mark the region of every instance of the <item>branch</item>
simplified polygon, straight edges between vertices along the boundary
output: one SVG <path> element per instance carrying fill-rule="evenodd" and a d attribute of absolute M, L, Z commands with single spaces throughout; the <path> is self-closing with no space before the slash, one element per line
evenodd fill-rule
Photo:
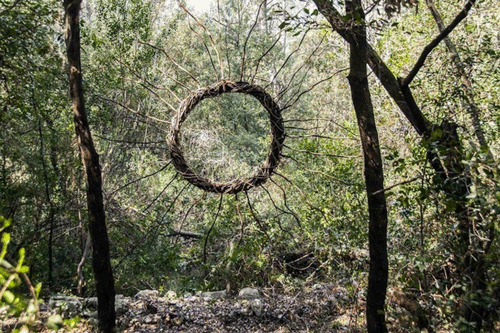
<path fill-rule="evenodd" d="M 213 228 L 217 220 L 221 210 L 223 198 L 223 196 L 221 193 L 218 209 L 216 215 L 209 229 L 205 238 L 204 244 L 203 257 L 203 263 L 206 264 L 207 250 L 208 239 Z"/>
<path fill-rule="evenodd" d="M 189 75 L 190 78 L 198 84 L 198 89 L 201 85 L 200 82 L 197 80 L 195 76 L 186 69 L 183 67 L 173 59 L 174 58 L 163 49 L 146 42 L 138 42 L 140 43 L 148 46 L 154 49 L 162 52 L 174 65 L 182 71 Z"/>
<path fill-rule="evenodd" d="M 143 117 L 148 119 L 167 124 L 170 124 L 170 121 L 164 120 L 154 117 L 141 113 L 133 109 L 118 101 L 113 100 L 103 96 L 96 96 L 99 98 L 103 100 L 104 101 L 112 103 L 119 106 L 128 111 L 132 113 Z"/>
<path fill-rule="evenodd" d="M 425 47 L 422 53 L 417 61 L 415 65 L 408 75 L 402 82 L 402 86 L 408 86 L 412 81 L 418 72 L 422 67 L 427 57 L 434 48 L 453 31 L 454 28 L 465 18 L 472 7 L 475 3 L 476 0 L 468 0 L 464 7 L 450 24 L 430 43 Z"/>
<path fill-rule="evenodd" d="M 248 42 L 250 38 L 251 34 L 258 22 L 258 20 L 260 13 L 262 7 L 265 2 L 265 1 L 266 0 L 262 1 L 258 8 L 258 11 L 254 22 L 249 31 L 244 43 L 243 52 L 241 63 L 240 76 L 240 81 L 243 81 L 245 66 L 245 62 L 247 47 Z"/>
<path fill-rule="evenodd" d="M 420 136 L 428 131 L 427 121 L 419 108 L 408 102 L 402 92 L 397 79 L 373 48 L 368 43 L 368 64 L 390 96 L 396 103 L 400 109 L 413 126 Z M 314 0 L 314 2 L 321 13 L 326 19 L 332 28 L 345 40 L 349 43 L 353 42 L 353 38 L 350 29 L 342 19 L 342 15 L 338 12 L 330 1 L 324 0 Z"/>
<path fill-rule="evenodd" d="M 180 236 L 186 238 L 192 238 L 199 239 L 203 237 L 203 235 L 199 233 L 186 231 L 178 230 L 172 230 L 167 236 L 171 237 L 176 236 Z"/>
<path fill-rule="evenodd" d="M 426 176 L 424 175 L 421 175 L 417 176 L 408 180 L 395 184 L 392 185 L 377 191 L 373 192 L 372 195 L 374 195 L 378 194 L 382 192 L 385 192 L 393 188 L 403 185 L 411 183 L 424 177 Z"/>
<path fill-rule="evenodd" d="M 215 42 L 214 41 L 209 31 L 192 13 L 188 11 L 184 4 L 182 4 L 179 0 L 178 2 L 179 6 L 191 17 L 193 18 L 193 19 L 207 34 L 211 43 L 216 54 L 220 69 L 220 74 L 222 78 L 224 77 L 224 73 L 223 64 Z M 208 48 L 205 43 L 204 43 L 207 49 L 208 54 L 210 58 L 211 59 L 212 59 L 209 51 Z M 217 73 L 215 73 L 216 75 L 217 80 L 219 79 Z M 189 24 L 190 28 L 192 27 Z M 215 67 L 214 65 L 214 69 L 215 71 Z"/>

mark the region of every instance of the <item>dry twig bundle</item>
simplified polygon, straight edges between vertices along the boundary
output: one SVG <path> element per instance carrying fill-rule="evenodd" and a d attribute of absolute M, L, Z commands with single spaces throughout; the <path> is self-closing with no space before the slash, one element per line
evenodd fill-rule
<path fill-rule="evenodd" d="M 224 194 L 233 194 L 242 191 L 246 191 L 256 186 L 263 184 L 270 176 L 275 168 L 278 166 L 285 137 L 284 123 L 281 114 L 281 109 L 271 96 L 261 87 L 244 82 L 233 82 L 224 80 L 204 88 L 198 89 L 181 103 L 178 111 L 172 120 L 172 124 L 168 138 L 168 143 L 173 164 L 181 176 L 192 184 L 206 191 Z M 183 154 L 181 145 L 179 141 L 179 135 L 182 124 L 190 113 L 202 99 L 215 97 L 225 93 L 241 93 L 250 95 L 257 99 L 267 111 L 269 115 L 272 138 L 270 148 L 265 161 L 261 167 L 250 177 L 238 178 L 228 182 L 216 182 L 198 175 L 188 166 Z"/>

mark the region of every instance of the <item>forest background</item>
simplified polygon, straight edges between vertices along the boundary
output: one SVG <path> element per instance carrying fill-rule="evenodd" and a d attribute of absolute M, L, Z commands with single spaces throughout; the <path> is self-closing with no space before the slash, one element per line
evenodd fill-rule
<path fill-rule="evenodd" d="M 311 1 L 277 1 L 221 0 L 196 18 L 174 1 L 111 1 L 89 0 L 82 3 L 81 18 L 83 83 L 89 121 L 100 158 L 106 216 L 116 293 L 131 295 L 142 289 L 174 290 L 180 293 L 201 290 L 237 289 L 249 285 L 278 289 L 285 293 L 323 283 L 346 281 L 354 302 L 363 297 L 368 281 L 368 211 L 360 137 L 348 83 L 349 45 L 325 20 L 325 11 Z M 499 315 L 499 276 L 498 217 L 500 213 L 500 171 L 498 165 L 500 118 L 499 9 L 495 0 L 477 1 L 467 17 L 431 52 L 411 85 L 415 99 L 431 129 L 423 134 L 408 121 L 372 71 L 368 76 L 383 160 L 388 217 L 389 294 L 386 315 L 392 325 L 404 327 L 415 320 L 428 330 L 493 331 Z M 19 262 L 19 252 L 31 281 L 41 282 L 40 294 L 70 293 L 82 296 L 95 294 L 86 208 L 85 183 L 72 117 L 64 39 L 63 9 L 60 1 L 1 1 L 0 6 L 0 155 L 0 216 L 11 222 L 3 228 L 4 257 L 11 263 Z M 265 88 L 281 105 L 287 135 L 280 166 L 268 182 L 247 192 L 223 196 L 204 192 L 183 180 L 172 165 L 166 139 L 172 118 L 180 102 L 193 91 L 224 78 L 252 82 Z M 248 95 L 228 94 L 202 102 L 189 116 L 182 128 L 182 141 L 189 164 L 202 175 L 222 181 L 250 174 L 265 158 L 270 139 L 269 120 L 263 107 Z M 364 2 L 368 42 L 396 76 L 406 77 L 425 48 L 440 32 L 431 1 Z M 444 23 L 451 22 L 467 2 L 434 1 Z M 432 167 L 431 151 L 444 166 L 442 175 Z M 411 300 L 405 317 L 392 305 Z M 327 2 L 347 19 L 343 2 Z M 466 315 L 471 308 L 481 318 Z"/>

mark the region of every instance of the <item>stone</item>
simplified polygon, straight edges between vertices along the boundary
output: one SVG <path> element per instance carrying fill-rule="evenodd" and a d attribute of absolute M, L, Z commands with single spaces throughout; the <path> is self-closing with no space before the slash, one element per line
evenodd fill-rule
<path fill-rule="evenodd" d="M 48 303 L 48 307 L 55 310 L 59 313 L 64 315 L 68 317 L 72 317 L 75 316 L 81 312 L 83 307 L 82 302 L 76 297 L 60 295 L 57 295 L 50 298 Z"/>
<path fill-rule="evenodd" d="M 85 311 L 83 311 L 82 316 L 84 317 L 97 319 L 98 317 L 98 313 L 97 311 L 87 310 Z"/>
<path fill-rule="evenodd" d="M 151 298 L 157 298 L 159 293 L 158 290 L 140 290 L 135 296 L 135 298 L 140 299 Z"/>
<path fill-rule="evenodd" d="M 211 300 L 222 299 L 227 297 L 227 293 L 225 289 L 221 291 L 205 292 L 201 294 L 201 297 L 205 299 L 206 300 Z"/>
<path fill-rule="evenodd" d="M 262 294 L 259 289 L 250 287 L 245 287 L 247 288 L 244 288 L 239 291 L 238 298 L 243 299 L 251 300 L 254 299 L 258 299 L 262 298 Z"/>
<path fill-rule="evenodd" d="M 175 291 L 171 290 L 170 290 L 165 294 L 165 298 L 168 299 L 176 299 L 177 297 L 177 293 Z"/>
<path fill-rule="evenodd" d="M 125 297 L 122 295 L 116 295 L 115 300 L 115 310 L 117 315 L 121 315 L 127 312 L 129 306 L 130 300 L 130 298 L 129 297 Z"/>
<path fill-rule="evenodd" d="M 97 310 L 97 305 L 98 301 L 97 297 L 90 297 L 85 299 L 84 299 L 83 303 L 83 307 L 88 310 Z"/>
<path fill-rule="evenodd" d="M 115 296 L 115 310 L 118 315 L 124 314 L 128 309 L 130 301 L 130 297 L 124 297 L 124 295 L 119 294 Z M 98 301 L 97 297 L 90 297 L 85 299 L 84 299 L 82 303 L 84 311 L 83 312 L 84 316 L 88 316 L 89 313 L 92 313 L 97 311 L 97 307 Z"/>
<path fill-rule="evenodd" d="M 263 308 L 263 304 L 261 299 L 254 299 L 250 301 L 250 307 L 254 314 L 259 317 L 262 315 Z"/>

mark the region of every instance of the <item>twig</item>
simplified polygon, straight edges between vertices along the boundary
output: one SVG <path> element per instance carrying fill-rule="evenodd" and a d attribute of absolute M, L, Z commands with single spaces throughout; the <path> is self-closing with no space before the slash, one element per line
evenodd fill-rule
<path fill-rule="evenodd" d="M 178 63 L 163 49 L 146 42 L 138 42 L 148 46 L 149 46 L 154 49 L 161 51 L 172 63 L 182 71 L 189 75 L 189 77 L 193 80 L 198 84 L 198 89 L 201 85 L 200 83 L 196 78 L 196 77 Z"/>
<path fill-rule="evenodd" d="M 395 184 L 392 185 L 380 190 L 374 192 L 370 195 L 375 195 L 389 190 L 396 187 L 403 185 L 408 184 L 417 180 L 420 179 L 424 178 L 426 175 L 420 175 L 418 176 L 417 176 L 408 180 Z"/>
<path fill-rule="evenodd" d="M 253 84 L 257 75 L 258 69 L 263 58 L 270 53 L 270 52 L 276 45 L 281 38 L 281 30 L 280 32 L 278 35 L 278 36 L 272 45 L 261 55 L 257 61 L 255 68 L 255 70 L 251 80 L 251 84 Z"/>
<path fill-rule="evenodd" d="M 286 145 L 283 146 L 283 147 L 291 150 L 297 152 L 309 154 L 316 156 L 322 156 L 340 158 L 358 158 L 362 157 L 362 155 L 358 155 L 348 156 L 332 154 L 318 153 L 305 150 L 297 149 L 291 147 Z"/>
<path fill-rule="evenodd" d="M 216 45 L 209 31 L 193 14 L 189 12 L 185 6 L 179 0 L 178 2 L 179 6 L 190 16 L 194 19 L 197 24 L 206 32 L 211 42 L 213 48 L 217 56 L 217 59 L 219 63 L 221 76 L 224 77 L 224 71 L 222 61 Z M 208 52 L 210 57 L 210 52 Z"/>
<path fill-rule="evenodd" d="M 205 238 L 203 254 L 203 263 L 206 264 L 207 250 L 208 239 L 213 228 L 215 224 L 220 213 L 223 199 L 223 194 L 221 194 L 218 208 L 216 215 L 209 229 Z"/>
<path fill-rule="evenodd" d="M 97 97 L 103 100 L 117 105 L 125 109 L 130 112 L 143 117 L 149 119 L 163 123 L 169 124 L 171 122 L 170 121 L 159 119 L 155 117 L 149 116 L 145 114 L 139 112 L 127 106 L 120 102 L 101 96 L 99 96 Z"/>
<path fill-rule="evenodd" d="M 245 61 L 247 44 L 254 29 L 258 21 L 258 20 L 262 6 L 267 0 L 263 0 L 265 1 L 262 1 L 258 8 L 258 11 L 255 17 L 255 20 L 246 37 L 243 48 L 243 53 L 241 62 L 240 77 L 240 81 L 243 81 L 245 66 Z"/>
<path fill-rule="evenodd" d="M 427 57 L 434 48 L 453 31 L 453 30 L 468 14 L 473 5 L 475 4 L 476 0 L 467 0 L 467 1 L 464 7 L 457 15 L 453 21 L 444 29 L 441 32 L 435 39 L 425 47 L 419 58 L 414 66 L 410 72 L 402 82 L 402 86 L 408 86 L 412 81 L 422 67 Z"/>
<path fill-rule="evenodd" d="M 167 164 L 158 170 L 152 173 L 146 175 L 134 180 L 129 182 L 114 190 L 108 194 L 111 196 L 117 192 L 131 185 L 144 179 L 148 178 L 157 174 L 166 169 L 171 163 L 171 161 L 170 160 Z"/>
<path fill-rule="evenodd" d="M 177 178 L 178 174 L 177 172 L 172 178 L 168 184 L 167 182 L 167 184 L 162 190 L 153 200 L 143 211 L 144 212 L 148 211 L 149 209 L 158 199 L 170 185 L 176 178 Z"/>
<path fill-rule="evenodd" d="M 267 228 L 257 216 L 250 201 L 249 194 L 248 196 L 248 191 L 245 191 L 245 194 L 247 199 L 247 203 L 248 205 L 252 216 L 257 223 L 259 227 L 264 234 L 268 240 L 269 244 L 272 249 L 274 249 L 273 241 L 267 232 Z"/>

